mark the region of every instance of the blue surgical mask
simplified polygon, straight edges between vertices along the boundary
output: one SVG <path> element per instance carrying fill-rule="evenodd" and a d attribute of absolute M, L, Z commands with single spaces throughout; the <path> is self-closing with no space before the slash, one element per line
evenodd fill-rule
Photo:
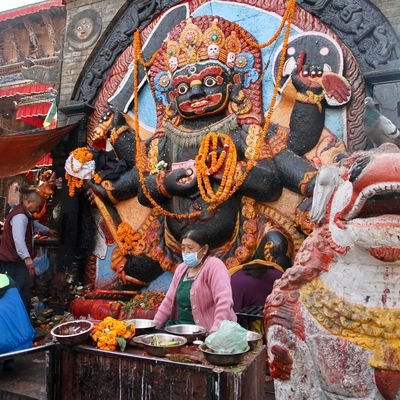
<path fill-rule="evenodd" d="M 182 253 L 182 256 L 183 260 L 189 268 L 193 268 L 199 265 L 201 260 L 198 257 L 198 252 L 192 252 L 188 253 Z"/>

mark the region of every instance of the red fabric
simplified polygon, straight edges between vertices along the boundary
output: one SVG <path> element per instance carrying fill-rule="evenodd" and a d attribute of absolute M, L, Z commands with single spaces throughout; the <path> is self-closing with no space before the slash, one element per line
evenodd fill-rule
<path fill-rule="evenodd" d="M 33 220 L 32 215 L 28 212 L 23 204 L 19 204 L 9 213 L 6 220 L 4 225 L 4 229 L 2 237 L 0 244 L 0 260 L 6 262 L 24 262 L 17 253 L 12 233 L 12 227 L 10 222 L 13 217 L 18 214 L 25 214 L 28 219 L 28 223 L 27 228 L 25 234 L 25 242 L 29 253 L 32 259 L 33 257 L 33 242 L 32 238 L 33 226 Z"/>
<path fill-rule="evenodd" d="M 35 166 L 37 167 L 50 166 L 52 165 L 53 161 L 51 156 L 50 153 L 47 153 Z"/>
<path fill-rule="evenodd" d="M 31 85 L 27 85 L 0 89 L 0 98 L 3 97 L 11 97 L 17 95 L 29 94 L 33 94 L 44 93 L 50 88 L 54 89 L 53 85 L 45 84 L 35 84 Z M 1 18 L 1 13 L 0 16 Z"/>
<path fill-rule="evenodd" d="M 25 172 L 31 169 L 52 149 L 57 145 L 62 138 L 72 130 L 75 125 L 69 125 L 62 128 L 58 128 L 50 130 L 42 130 L 37 132 L 31 133 L 4 134 L 0 136 L 0 178 L 17 175 Z"/>
<path fill-rule="evenodd" d="M 35 4 L 18 8 L 13 10 L 7 11 L 0 13 L 0 21 L 3 21 L 12 19 L 26 15 L 36 13 L 42 10 L 46 10 L 52 7 L 60 6 L 64 5 L 62 0 L 51 0 L 53 1 L 42 2 L 38 4 Z"/>
<path fill-rule="evenodd" d="M 23 119 L 27 117 L 40 116 L 46 116 L 52 104 L 51 102 L 43 102 L 45 103 L 41 103 L 22 105 L 18 107 L 16 115 L 16 119 L 18 119 L 25 120 Z"/>
<path fill-rule="evenodd" d="M 33 126 L 37 128 L 43 128 L 43 119 L 37 118 L 39 117 L 28 117 L 24 118 L 21 118 L 21 120 L 28 124 Z"/>
<path fill-rule="evenodd" d="M 47 103 L 39 103 L 19 106 L 17 111 L 16 118 L 17 119 L 29 124 L 38 128 L 43 128 L 43 119 L 36 117 L 41 116 L 46 116 L 50 108 L 52 103 L 45 102 Z"/>

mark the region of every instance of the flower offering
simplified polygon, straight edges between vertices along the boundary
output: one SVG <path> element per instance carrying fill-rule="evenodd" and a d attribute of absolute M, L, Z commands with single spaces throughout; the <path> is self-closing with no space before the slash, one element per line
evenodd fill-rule
<path fill-rule="evenodd" d="M 122 352 L 125 350 L 127 342 L 135 333 L 135 326 L 134 324 L 115 319 L 111 317 L 106 317 L 100 324 L 94 327 L 91 332 L 91 336 L 96 344 L 96 347 L 102 350 L 106 350 L 115 351 L 118 345 Z"/>

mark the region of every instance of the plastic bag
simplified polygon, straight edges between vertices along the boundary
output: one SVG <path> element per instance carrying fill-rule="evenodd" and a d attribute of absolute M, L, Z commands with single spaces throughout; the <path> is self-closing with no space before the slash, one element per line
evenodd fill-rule
<path fill-rule="evenodd" d="M 207 347 L 217 353 L 229 353 L 227 354 L 239 353 L 245 351 L 248 345 L 247 336 L 247 330 L 242 327 L 237 323 L 232 321 L 225 320 L 220 323 L 219 330 L 211 334 L 206 338 L 205 343 Z"/>
<path fill-rule="evenodd" d="M 41 254 L 33 260 L 35 267 L 35 274 L 38 276 L 42 275 L 45 272 L 49 269 L 50 265 L 50 261 L 47 252 L 47 250 L 43 250 Z"/>

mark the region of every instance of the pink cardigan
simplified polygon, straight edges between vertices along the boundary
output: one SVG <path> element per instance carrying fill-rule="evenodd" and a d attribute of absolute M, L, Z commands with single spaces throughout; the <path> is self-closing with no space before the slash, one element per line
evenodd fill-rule
<path fill-rule="evenodd" d="M 233 309 L 233 300 L 229 274 L 224 263 L 216 257 L 208 256 L 205 261 L 191 288 L 190 297 L 193 317 L 196 324 L 204 327 L 209 331 L 216 331 L 221 321 L 226 320 L 236 321 L 237 317 Z M 167 293 L 154 318 L 157 328 L 163 328 L 167 320 L 177 318 L 177 312 L 176 293 L 177 287 L 183 275 L 187 269 L 187 265 L 183 263 L 177 267 Z"/>

